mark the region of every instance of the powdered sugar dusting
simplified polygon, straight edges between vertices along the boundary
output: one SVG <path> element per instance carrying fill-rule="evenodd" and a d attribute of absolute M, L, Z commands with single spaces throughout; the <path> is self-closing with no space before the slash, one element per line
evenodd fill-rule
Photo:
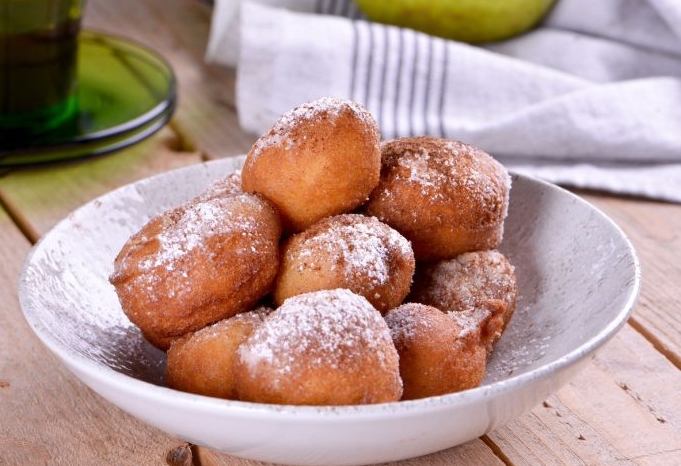
<path fill-rule="evenodd" d="M 391 140 L 382 143 L 382 151 L 384 170 L 381 184 L 374 195 L 383 202 L 389 204 L 397 200 L 394 196 L 404 196 L 394 191 L 395 187 L 408 187 L 409 196 L 418 196 L 418 201 L 432 205 L 451 206 L 455 208 L 463 201 L 466 205 L 474 207 L 481 224 L 497 221 L 506 217 L 511 179 L 506 169 L 488 154 L 470 145 L 457 141 L 432 137 L 416 137 Z M 412 221 L 417 222 L 421 215 L 417 208 L 403 213 L 413 216 Z"/>
<path fill-rule="evenodd" d="M 232 208 L 228 208 L 218 199 L 214 199 L 196 203 L 183 210 L 177 222 L 172 228 L 164 229 L 157 237 L 160 247 L 157 253 L 149 256 L 140 262 L 140 270 L 148 270 L 163 266 L 166 270 L 173 271 L 173 263 L 196 248 L 204 247 L 206 240 L 212 236 L 229 233 L 235 233 L 247 235 L 256 228 L 256 222 L 254 217 L 241 215 Z"/>
<path fill-rule="evenodd" d="M 405 151 L 401 157 L 397 161 L 397 167 L 401 169 L 397 173 L 405 173 L 403 179 L 409 183 L 418 186 L 421 194 L 425 197 L 429 197 L 434 201 L 446 199 L 445 193 L 441 187 L 450 184 L 457 184 L 457 170 L 455 159 L 459 152 L 454 149 L 451 151 L 451 157 L 443 158 L 432 155 L 427 147 L 422 147 L 417 152 Z M 438 169 L 434 169 L 436 162 Z M 398 174 L 397 179 L 401 178 Z"/>
<path fill-rule="evenodd" d="M 410 304 L 408 305 L 400 306 L 391 310 L 385 315 L 385 319 L 390 329 L 393 341 L 408 341 L 413 340 L 422 329 L 430 329 L 430 322 L 426 319 L 420 319 L 416 318 L 420 304 Z"/>
<path fill-rule="evenodd" d="M 208 245 L 216 236 L 222 239 L 239 237 L 243 240 L 235 242 L 246 249 L 235 249 L 234 254 L 251 254 L 265 247 L 263 235 L 258 231 L 257 215 L 253 215 L 253 209 L 260 211 L 266 208 L 250 194 L 237 194 L 227 198 L 212 198 L 199 202 L 190 202 L 163 214 L 153 221 L 160 222 L 160 231 L 143 228 L 134 242 L 136 248 L 148 248 L 147 253 L 140 256 L 138 253 L 125 257 L 113 275 L 128 273 L 136 268 L 139 272 L 134 274 L 131 281 L 124 285 L 138 292 L 145 292 L 151 302 L 167 297 L 157 296 L 160 291 L 158 285 L 169 276 L 173 276 L 173 281 L 164 281 L 164 289 L 172 298 L 191 294 L 194 287 L 193 275 L 201 275 L 194 267 L 209 267 L 218 252 Z"/>
<path fill-rule="evenodd" d="M 298 137 L 292 134 L 295 129 L 306 122 L 324 118 L 329 122 L 333 124 L 338 117 L 345 112 L 350 114 L 355 118 L 368 122 L 375 127 L 375 122 L 371 114 L 357 102 L 338 97 L 328 96 L 301 105 L 283 114 L 275 123 L 268 132 L 261 136 L 254 144 L 249 154 L 252 159 L 257 158 L 266 148 L 277 147 L 290 152 L 299 142 Z"/>
<path fill-rule="evenodd" d="M 241 170 L 235 170 L 235 171 L 224 177 L 217 180 L 210 185 L 195 198 L 194 202 L 200 202 L 219 197 L 224 197 L 243 193 L 241 182 Z"/>
<path fill-rule="evenodd" d="M 307 239 L 299 254 L 301 267 L 306 265 L 314 267 L 314 258 L 318 251 L 323 251 L 325 255 L 332 258 L 331 263 L 338 266 L 341 270 L 348 282 L 354 281 L 359 274 L 374 285 L 382 285 L 388 282 L 391 275 L 390 264 L 392 254 L 396 253 L 403 256 L 413 255 L 409 242 L 395 230 L 382 223 L 378 219 L 354 214 L 349 214 L 336 217 L 324 223 L 330 227 Z"/>
<path fill-rule="evenodd" d="M 473 308 L 465 311 L 453 312 L 447 312 L 447 314 L 460 328 L 460 336 L 463 338 L 477 333 L 479 338 L 479 334 L 482 327 L 491 316 L 493 314 L 489 310 L 482 308 Z"/>
<path fill-rule="evenodd" d="M 448 316 L 458 329 L 457 339 L 466 339 L 470 336 L 479 338 L 480 327 L 489 316 L 489 312 L 479 311 L 468 313 L 445 313 L 434 307 L 419 303 L 406 303 L 388 312 L 384 318 L 390 329 L 393 340 L 399 345 L 442 330 L 443 325 L 451 325 L 444 316 Z"/>
<path fill-rule="evenodd" d="M 163 266 L 166 270 L 172 271 L 174 267 L 174 262 L 187 253 L 200 246 L 205 242 L 205 238 L 219 228 L 222 217 L 219 206 L 215 202 L 196 203 L 192 208 L 184 209 L 174 228 L 164 230 L 157 236 L 160 246 L 158 253 L 148 257 L 140 263 L 140 269 L 144 271 Z"/>
<path fill-rule="evenodd" d="M 353 358 L 366 354 L 373 354 L 384 368 L 388 367 L 385 349 L 392 348 L 392 342 L 388 328 L 380 313 L 364 298 L 345 289 L 319 291 L 300 295 L 288 299 L 276 310 L 267 317 L 263 323 L 240 348 L 239 353 L 242 362 L 248 366 L 250 371 L 255 371 L 261 363 L 267 364 L 271 370 L 281 376 L 286 376 L 297 366 L 304 364 L 336 368 L 350 364 Z"/>
<path fill-rule="evenodd" d="M 514 268 L 508 261 L 503 254 L 496 250 L 470 252 L 462 254 L 452 259 L 424 266 L 419 271 L 416 278 L 412 299 L 439 307 L 444 311 L 463 311 L 477 307 L 480 301 L 488 299 L 499 299 L 512 306 L 516 299 L 517 291 Z"/>

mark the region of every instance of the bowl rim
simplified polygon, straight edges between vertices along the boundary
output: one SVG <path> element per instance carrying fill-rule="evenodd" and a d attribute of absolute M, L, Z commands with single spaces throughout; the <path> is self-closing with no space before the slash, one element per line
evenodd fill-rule
<path fill-rule="evenodd" d="M 279 418 L 307 419 L 322 422 L 347 419 L 395 417 L 396 412 L 405 415 L 436 411 L 449 407 L 461 407 L 493 399 L 509 391 L 526 386 L 536 380 L 545 380 L 554 374 L 577 364 L 604 344 L 627 322 L 639 297 L 641 285 L 641 270 L 639 260 L 632 244 L 620 227 L 601 210 L 584 199 L 559 186 L 526 174 L 510 172 L 513 178 L 541 184 L 545 189 L 556 190 L 592 210 L 608 224 L 623 242 L 633 275 L 626 300 L 614 317 L 592 337 L 564 355 L 537 368 L 459 392 L 420 399 L 361 405 L 321 406 L 279 405 L 223 399 L 184 392 L 135 378 L 117 371 L 69 349 L 54 337 L 46 326 L 33 313 L 28 274 L 33 265 L 33 259 L 44 247 L 51 233 L 70 224 L 73 214 L 118 192 L 129 189 L 136 184 L 174 176 L 183 171 L 209 169 L 214 165 L 227 165 L 227 161 L 236 164 L 239 160 L 219 159 L 174 169 L 129 183 L 103 194 L 80 206 L 52 227 L 28 252 L 21 269 L 18 286 L 18 296 L 24 317 L 35 334 L 71 371 L 81 372 L 122 393 L 133 394 L 152 400 L 163 399 L 165 403 L 179 405 L 190 405 L 215 416 L 240 414 L 268 417 L 275 413 Z M 237 164 L 226 174 L 238 169 Z M 88 383 L 89 388 L 100 391 Z"/>

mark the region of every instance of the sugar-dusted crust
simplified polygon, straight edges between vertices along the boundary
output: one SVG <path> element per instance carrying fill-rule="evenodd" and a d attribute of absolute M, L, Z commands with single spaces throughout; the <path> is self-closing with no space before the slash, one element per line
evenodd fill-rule
<path fill-rule="evenodd" d="M 487 250 L 464 253 L 452 259 L 420 265 L 415 273 L 414 280 L 408 300 L 431 305 L 460 319 L 480 320 L 489 315 L 482 330 L 485 343 L 490 351 L 508 324 L 515 310 L 518 294 L 517 284 L 514 267 L 502 253 L 496 250 Z"/>
<path fill-rule="evenodd" d="M 401 303 L 409 292 L 415 267 L 414 255 L 409 242 L 397 231 L 375 218 L 357 214 L 344 214 L 323 219 L 302 232 L 290 237 L 282 247 L 280 271 L 276 281 L 274 296 L 275 304 L 281 304 L 285 299 L 302 293 L 324 289 L 345 288 L 363 296 L 381 312 L 385 312 Z"/>
<path fill-rule="evenodd" d="M 366 205 L 366 210 L 399 231 L 412 242 L 417 261 L 431 261 L 450 258 L 464 252 L 496 248 L 502 240 L 504 221 L 507 213 L 510 184 L 509 174 L 503 166 L 483 151 L 465 143 L 446 139 L 426 136 L 422 137 L 400 138 L 384 142 L 381 147 L 382 155 L 381 179 Z"/>
<path fill-rule="evenodd" d="M 242 173 L 242 185 L 247 192 L 259 192 L 276 205 L 283 217 L 285 230 L 292 232 L 301 231 L 323 217 L 351 211 L 362 204 L 378 182 L 380 167 L 380 138 L 377 125 L 371 114 L 357 103 L 339 98 L 324 98 L 299 106 L 283 115 L 268 132 L 258 139 L 247 156 Z"/>
<path fill-rule="evenodd" d="M 477 325 L 465 326 L 434 307 L 416 303 L 406 303 L 392 310 L 386 315 L 386 321 L 390 329 L 400 360 L 400 371 L 404 388 L 403 399 L 414 399 L 451 393 L 476 387 L 481 383 L 486 371 L 487 352 L 480 338 L 480 329 Z"/>
<path fill-rule="evenodd" d="M 349 405 L 398 401 L 402 393 L 398 356 L 385 321 L 379 312 L 364 298 L 345 289 L 337 289 L 312 292 L 290 298 L 268 316 L 240 347 L 236 373 L 239 381 L 237 389 L 240 399 L 254 402 L 300 405 Z"/>
<path fill-rule="evenodd" d="M 217 321 L 252 308 L 271 288 L 278 269 L 279 257 L 280 219 L 274 208 L 265 200 L 256 195 L 243 193 L 234 195 L 193 201 L 163 213 L 153 219 L 127 241 L 114 262 L 114 271 L 110 279 L 118 294 L 123 310 L 131 321 L 139 327 L 146 338 L 157 347 L 167 349 L 173 339 Z"/>
<path fill-rule="evenodd" d="M 228 399 L 236 399 L 236 384 L 238 380 L 235 376 L 235 367 L 239 345 L 261 324 L 264 318 L 272 309 L 260 307 L 255 310 L 241 313 L 208 326 L 179 338 L 172 343 L 167 353 L 166 380 L 169 387 L 196 394 Z"/>

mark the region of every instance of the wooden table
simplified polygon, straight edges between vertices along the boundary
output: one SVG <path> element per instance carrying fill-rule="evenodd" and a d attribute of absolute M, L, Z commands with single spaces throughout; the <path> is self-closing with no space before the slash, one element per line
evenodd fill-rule
<path fill-rule="evenodd" d="M 0 465 L 166 465 L 168 452 L 192 454 L 194 465 L 254 465 L 258 464 L 186 445 L 120 411 L 80 383 L 43 346 L 24 321 L 17 298 L 17 283 L 22 263 L 32 244 L 74 208 L 116 187 L 159 172 L 212 159 L 245 153 L 256 138 L 239 130 L 234 103 L 234 71 L 203 64 L 211 11 L 209 3 L 198 0 L 89 0 L 85 26 L 132 38 L 157 50 L 172 63 L 179 81 L 179 108 L 168 126 L 141 144 L 100 159 L 63 166 L 3 174 L 0 185 Z M 449 465 L 681 465 L 681 292 L 681 205 L 585 193 L 580 193 L 611 216 L 629 236 L 639 254 L 644 276 L 640 300 L 628 324 L 599 352 L 591 364 L 559 392 L 513 423 L 457 448 L 396 464 L 404 466 Z"/>

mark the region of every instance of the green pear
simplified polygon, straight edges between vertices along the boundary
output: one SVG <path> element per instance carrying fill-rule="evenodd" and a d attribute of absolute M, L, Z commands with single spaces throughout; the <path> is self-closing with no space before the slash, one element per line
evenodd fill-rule
<path fill-rule="evenodd" d="M 410 28 L 441 37 L 472 43 L 476 43 L 500 40 L 515 36 L 535 26 L 544 16 L 556 0 L 354 0 L 358 6 L 367 17 L 373 21 Z"/>

